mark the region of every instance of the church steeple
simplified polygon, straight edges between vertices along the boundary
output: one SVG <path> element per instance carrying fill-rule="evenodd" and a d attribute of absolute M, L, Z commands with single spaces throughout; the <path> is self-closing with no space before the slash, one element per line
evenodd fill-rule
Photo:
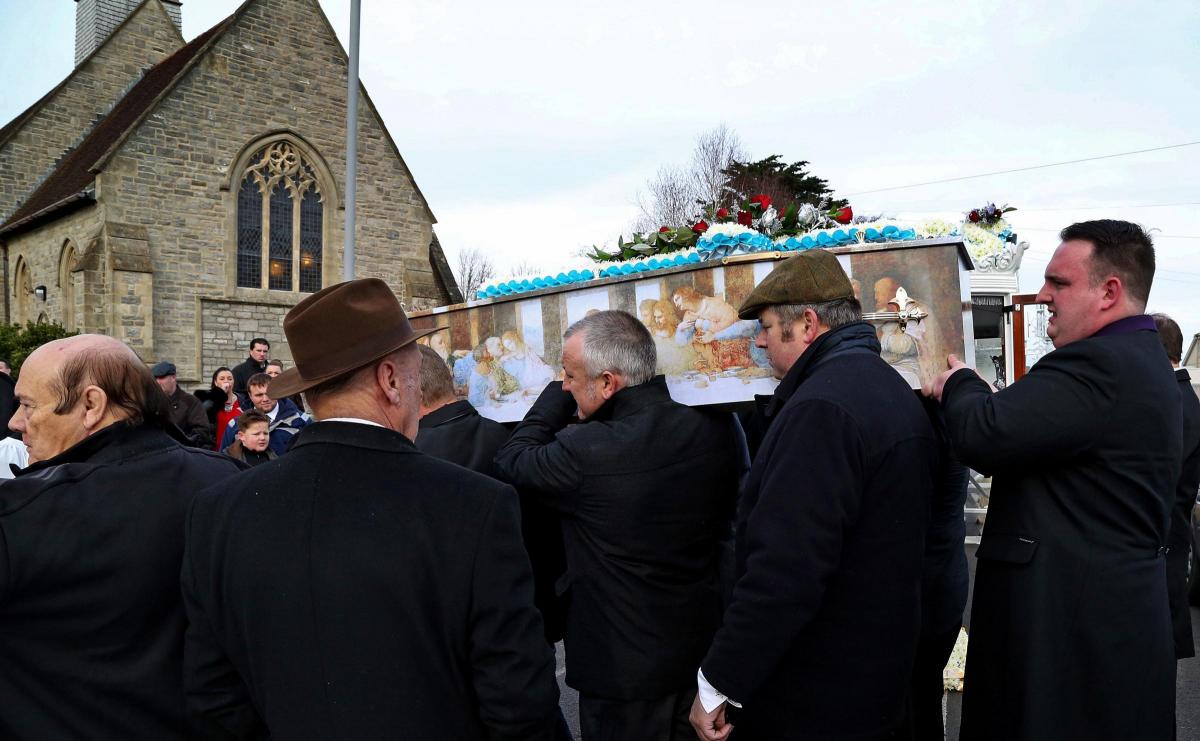
<path fill-rule="evenodd" d="M 75 62 L 77 66 L 102 44 L 115 29 L 144 2 L 161 2 L 177 29 L 181 30 L 181 0 L 76 0 L 76 29 Z"/>

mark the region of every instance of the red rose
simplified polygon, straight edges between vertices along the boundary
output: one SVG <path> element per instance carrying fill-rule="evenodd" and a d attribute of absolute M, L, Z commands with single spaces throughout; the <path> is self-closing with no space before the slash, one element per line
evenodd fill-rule
<path fill-rule="evenodd" d="M 980 221 L 981 217 L 977 210 L 972 210 L 969 214 L 968 219 L 973 223 Z"/>
<path fill-rule="evenodd" d="M 752 222 L 752 216 L 749 212 L 745 211 L 739 211 L 737 215 L 737 222 L 742 225 L 749 227 Z"/>
<path fill-rule="evenodd" d="M 848 224 L 854 219 L 853 214 L 852 207 L 846 206 L 836 211 L 833 217 L 835 221 L 843 225 Z"/>
<path fill-rule="evenodd" d="M 695 233 L 700 234 L 704 233 L 710 226 L 703 220 L 701 220 L 691 227 Z"/>
<path fill-rule="evenodd" d="M 659 233 L 666 233 L 672 230 L 667 226 L 663 226 L 659 228 Z"/>
<path fill-rule="evenodd" d="M 724 219 L 729 218 L 729 212 L 727 208 L 721 207 L 716 212 L 716 217 L 719 219 Z"/>
<path fill-rule="evenodd" d="M 759 194 L 751 199 L 751 203 L 755 203 L 759 204 L 760 208 L 764 211 L 770 207 L 771 203 L 770 197 L 764 194 Z"/>

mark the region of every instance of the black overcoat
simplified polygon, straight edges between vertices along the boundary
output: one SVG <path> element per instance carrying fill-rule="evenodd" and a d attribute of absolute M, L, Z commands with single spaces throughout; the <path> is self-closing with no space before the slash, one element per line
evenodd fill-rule
<path fill-rule="evenodd" d="M 1169 543 L 1170 547 L 1167 560 L 1170 599 L 1176 658 L 1181 659 L 1195 656 L 1187 588 L 1188 561 L 1192 557 L 1190 548 L 1192 541 L 1192 517 L 1200 484 L 1200 400 L 1191 384 L 1190 374 L 1184 369 L 1175 370 L 1183 411 L 1183 463 L 1176 489 L 1171 518 Z"/>
<path fill-rule="evenodd" d="M 200 489 L 232 476 L 245 466 L 215 452 L 182 447 L 159 429 L 115 423 L 52 459 L 31 465 L 0 486 L 0 737 L 7 741 L 59 739 L 180 739 L 188 737 L 181 684 L 185 617 L 179 587 L 183 525 L 188 504 Z"/>
<path fill-rule="evenodd" d="M 520 540 L 518 502 L 510 486 L 419 452 L 404 435 L 380 427 L 350 422 L 318 422 L 299 432 L 290 452 L 196 498 L 188 517 L 182 581 L 190 623 L 187 633 L 185 679 L 190 707 L 237 738 L 314 739 L 531 740 L 551 737 L 558 699 L 553 652 L 543 639 L 541 620 L 533 606 L 530 567 Z"/>
<path fill-rule="evenodd" d="M 756 455 L 739 502 L 737 524 L 738 579 L 722 625 L 702 666 L 705 677 L 716 689 L 743 706 L 729 711 L 735 737 L 748 741 L 788 741 L 802 739 L 870 739 L 885 737 L 901 724 L 919 633 L 924 537 L 937 459 L 937 442 L 929 418 L 907 383 L 879 357 L 879 344 L 872 326 L 857 322 L 823 333 L 800 357 L 781 382 L 768 411 L 772 419 Z"/>
<path fill-rule="evenodd" d="M 509 430 L 501 423 L 482 417 L 469 401 L 459 400 L 436 409 L 421 418 L 415 444 L 419 450 L 440 459 L 449 461 L 474 471 L 495 477 L 494 459 L 496 452 L 509 436 Z"/>
<path fill-rule="evenodd" d="M 494 460 L 498 450 L 508 439 L 510 432 L 504 425 L 483 417 L 467 400 L 459 400 L 435 410 L 421 418 L 415 444 L 423 452 L 493 477 L 497 476 Z M 560 600 L 556 599 L 555 584 L 565 570 L 565 557 L 559 520 L 554 512 L 533 497 L 522 495 L 521 500 L 521 530 L 533 571 L 535 587 L 535 603 L 542 615 L 547 640 L 553 643 L 562 639 L 564 618 Z"/>
<path fill-rule="evenodd" d="M 568 571 L 560 586 L 567 599 L 567 683 L 584 694 L 617 700 L 650 699 L 694 688 L 697 669 L 720 618 L 718 543 L 726 536 L 733 513 L 740 467 L 733 415 L 686 407 L 672 400 L 662 377 L 620 390 L 582 424 L 566 427 L 577 406 L 559 382 L 548 385 L 496 458 L 502 476 L 561 513 Z"/>
<path fill-rule="evenodd" d="M 1046 355 L 1019 381 L 996 393 L 973 372 L 963 369 L 948 378 L 942 399 L 949 434 L 960 461 L 993 478 L 987 518 L 977 555 L 961 736 L 962 740 L 1105 739 L 1171 740 L 1174 722 L 1174 658 L 1163 555 L 1171 499 L 1180 467 L 1181 412 L 1178 389 L 1156 332 L 1137 332 L 1084 338 Z"/>

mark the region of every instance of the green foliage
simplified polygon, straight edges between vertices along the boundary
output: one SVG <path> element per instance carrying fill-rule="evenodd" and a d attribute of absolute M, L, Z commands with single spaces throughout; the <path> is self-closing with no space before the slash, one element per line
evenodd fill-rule
<path fill-rule="evenodd" d="M 15 377 L 18 375 L 19 369 L 29 354 L 38 347 L 53 340 L 76 335 L 79 332 L 67 331 L 60 323 L 37 323 L 30 321 L 23 327 L 17 324 L 5 325 L 0 324 L 0 358 L 8 361 Z"/>
<path fill-rule="evenodd" d="M 847 200 L 834 198 L 833 190 L 828 187 L 827 181 L 807 171 L 809 161 L 781 162 L 781 155 L 772 155 L 764 159 L 753 162 L 734 162 L 722 172 L 729 178 L 728 186 L 733 192 L 747 196 L 758 194 L 768 195 L 780 214 L 785 214 L 791 206 L 808 204 L 823 210 L 833 210 L 848 205 Z"/>

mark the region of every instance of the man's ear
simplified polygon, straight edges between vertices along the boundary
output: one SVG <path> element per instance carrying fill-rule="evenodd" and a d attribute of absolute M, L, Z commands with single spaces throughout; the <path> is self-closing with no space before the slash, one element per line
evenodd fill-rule
<path fill-rule="evenodd" d="M 378 387 L 387 397 L 392 404 L 398 404 L 401 398 L 400 387 L 399 367 L 392 359 L 388 358 L 379 363 L 376 368 L 376 379 Z"/>
<path fill-rule="evenodd" d="M 89 385 L 84 390 L 81 396 L 81 403 L 83 407 L 83 426 L 90 433 L 95 430 L 105 418 L 108 412 L 108 402 L 106 393 L 96 385 Z"/>
<path fill-rule="evenodd" d="M 615 375 L 612 371 L 604 370 L 600 376 L 602 381 L 601 390 L 601 395 L 603 399 L 608 400 L 620 390 L 619 381 L 619 377 Z"/>
<path fill-rule="evenodd" d="M 805 345 L 811 344 L 820 333 L 820 321 L 815 311 L 811 309 L 805 309 L 803 313 L 804 328 L 803 333 L 803 341 Z"/>
<path fill-rule="evenodd" d="M 1120 303 L 1124 294 L 1124 287 L 1119 277 L 1114 275 L 1107 278 L 1102 284 L 1101 309 L 1108 309 Z"/>

